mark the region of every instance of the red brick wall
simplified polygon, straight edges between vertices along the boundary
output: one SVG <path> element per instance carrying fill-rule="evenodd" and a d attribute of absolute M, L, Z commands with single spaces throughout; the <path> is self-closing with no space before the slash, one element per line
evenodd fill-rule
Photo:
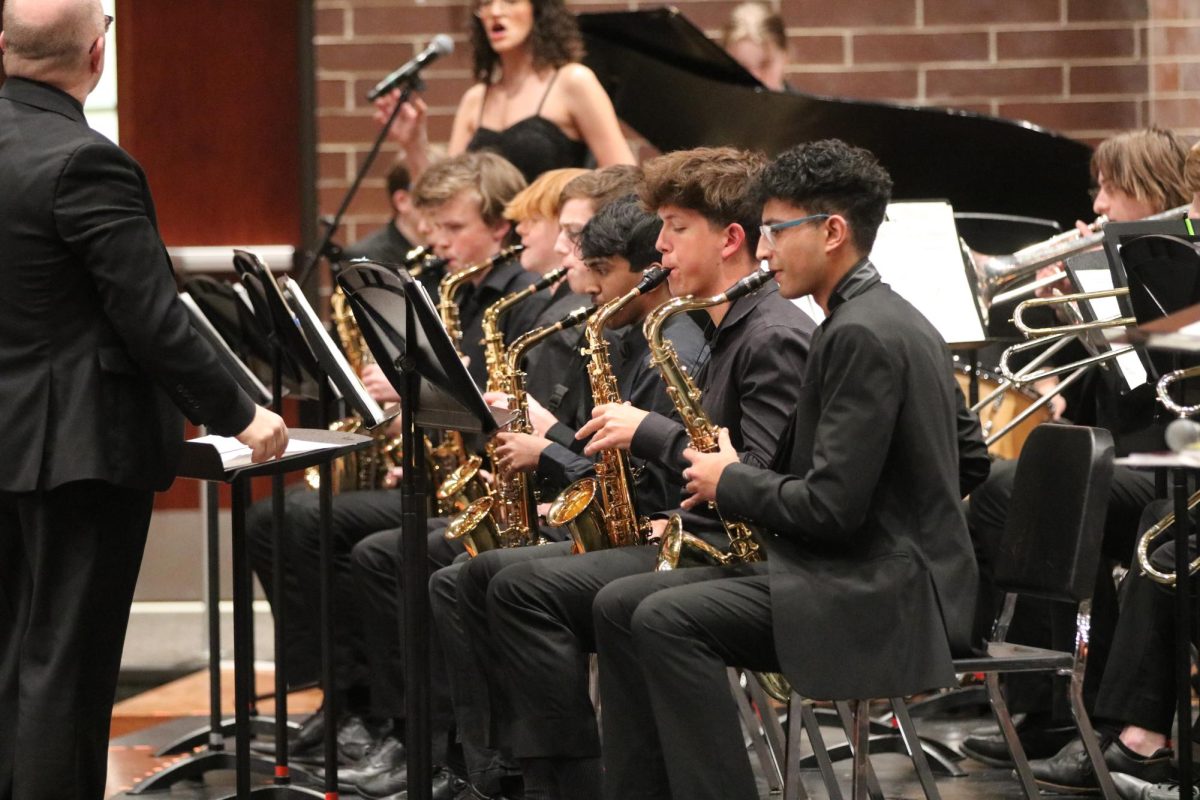
<path fill-rule="evenodd" d="M 792 65 L 789 81 L 807 91 L 838 96 L 960 108 L 1031 121 L 1092 143 L 1127 128 L 1156 123 L 1200 135 L 1200 4 L 1194 0 L 787 0 L 777 0 L 788 27 Z M 376 129 L 362 94 L 376 80 L 415 54 L 434 32 L 450 32 L 459 43 L 458 52 L 428 72 L 433 139 L 444 140 L 458 98 L 469 83 L 465 3 L 440 0 L 317 0 L 318 137 L 321 211 L 330 213 Z M 349 214 L 347 239 L 353 239 L 384 218 L 387 212 L 379 177 L 387 166 L 382 163 Z M 684 0 L 676 5 L 710 34 L 715 36 L 736 0 Z M 659 5 L 641 0 L 572 2 L 578 11 L 646 8 Z"/>

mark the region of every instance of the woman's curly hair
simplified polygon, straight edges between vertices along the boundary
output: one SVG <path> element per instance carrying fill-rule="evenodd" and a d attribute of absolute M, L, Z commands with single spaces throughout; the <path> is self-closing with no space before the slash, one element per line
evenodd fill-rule
<path fill-rule="evenodd" d="M 533 6 L 534 16 L 530 37 L 534 69 L 559 68 L 567 64 L 581 61 L 584 55 L 583 40 L 574 14 L 567 9 L 564 0 L 530 0 Z M 475 79 L 489 84 L 495 76 L 495 71 L 499 63 L 499 57 L 492 48 L 481 20 L 477 17 L 471 16 L 471 35 L 473 51 L 473 71 Z"/>

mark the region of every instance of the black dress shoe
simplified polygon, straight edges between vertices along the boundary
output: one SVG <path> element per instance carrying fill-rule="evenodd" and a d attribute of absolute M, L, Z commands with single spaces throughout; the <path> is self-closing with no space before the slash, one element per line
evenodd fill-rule
<path fill-rule="evenodd" d="M 324 714 L 322 706 L 302 721 L 299 729 L 295 731 L 289 730 L 288 747 L 289 758 L 294 758 L 296 754 L 305 752 L 321 746 L 324 734 Z M 275 744 L 274 739 L 256 740 L 251 743 L 251 751 L 273 757 L 275 753 Z"/>
<path fill-rule="evenodd" d="M 339 765 L 350 766 L 363 759 L 370 748 L 378 742 L 381 737 L 361 716 L 350 714 L 341 718 L 336 736 L 338 761 Z M 320 723 L 312 727 L 319 727 L 319 735 L 314 742 L 311 736 L 304 736 L 303 726 L 289 749 L 290 758 L 298 764 L 324 765 L 324 724 Z"/>
<path fill-rule="evenodd" d="M 406 764 L 402 762 L 397 766 L 365 779 L 355 785 L 355 790 L 361 796 L 370 800 L 377 800 L 381 798 L 389 798 L 406 791 L 408 785 Z"/>
<path fill-rule="evenodd" d="M 1051 758 L 1031 762 L 1031 768 L 1036 781 L 1042 788 L 1059 793 L 1078 794 L 1090 794 L 1098 792 L 1098 783 L 1081 739 L 1076 739 Z M 1105 762 L 1110 772 L 1126 774 L 1151 783 L 1166 781 L 1170 775 L 1171 750 L 1164 748 L 1149 756 L 1141 756 L 1128 749 L 1117 738 L 1113 737 L 1102 743 L 1102 751 Z"/>
<path fill-rule="evenodd" d="M 357 792 L 357 786 L 369 779 L 388 771 L 406 765 L 406 748 L 395 736 L 389 734 L 372 746 L 365 757 L 352 765 L 338 770 L 339 791 L 347 793 Z M 315 774 L 320 779 L 324 779 L 324 769 L 318 769 Z"/>
<path fill-rule="evenodd" d="M 1052 724 L 1043 718 L 1025 717 L 1015 723 L 1018 737 L 1028 759 L 1043 759 L 1055 755 L 1079 733 L 1073 724 Z M 1006 740 L 997 726 L 993 725 L 967 736 L 960 744 L 959 748 L 963 754 L 973 759 L 992 766 L 1011 767 L 1013 763 Z"/>
<path fill-rule="evenodd" d="M 1121 800 L 1180 800 L 1180 788 L 1178 783 L 1171 782 L 1165 783 L 1153 783 L 1126 774 L 1113 772 L 1112 778 Z M 1193 787 L 1193 799 L 1200 798 L 1200 788 Z"/>

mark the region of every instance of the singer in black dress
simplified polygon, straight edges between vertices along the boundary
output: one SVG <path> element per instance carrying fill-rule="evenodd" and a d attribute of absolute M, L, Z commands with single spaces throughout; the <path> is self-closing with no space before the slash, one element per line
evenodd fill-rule
<path fill-rule="evenodd" d="M 584 165 L 590 151 L 598 166 L 636 163 L 620 128 L 613 105 L 594 73 L 580 62 L 583 54 L 582 39 L 575 19 L 561 0 L 474 0 L 471 27 L 475 84 L 464 94 L 457 109 L 447 149 L 448 155 L 477 150 L 493 150 L 515 164 L 529 182 L 547 170 Z M 406 164 L 418 175 L 428 162 L 424 101 L 417 97 L 402 110 L 389 135 L 404 148 Z M 400 94 L 396 91 L 377 101 L 379 122 L 387 121 Z"/>

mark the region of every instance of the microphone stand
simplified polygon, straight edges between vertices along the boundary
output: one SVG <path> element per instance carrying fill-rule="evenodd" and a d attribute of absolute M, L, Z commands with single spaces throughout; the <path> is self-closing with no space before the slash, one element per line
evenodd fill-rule
<path fill-rule="evenodd" d="M 304 288 L 322 257 L 328 257 L 332 262 L 340 258 L 341 253 L 340 248 L 333 244 L 333 239 L 364 178 L 378 155 L 389 130 L 412 93 L 423 89 L 424 85 L 417 74 L 404 85 L 399 99 L 387 121 L 381 128 L 371 148 L 364 159 L 352 183 L 348 188 L 337 210 L 332 218 L 322 217 L 320 221 L 325 228 L 325 232 L 318 246 L 308 253 L 308 261 L 300 272 L 296 282 Z"/>

